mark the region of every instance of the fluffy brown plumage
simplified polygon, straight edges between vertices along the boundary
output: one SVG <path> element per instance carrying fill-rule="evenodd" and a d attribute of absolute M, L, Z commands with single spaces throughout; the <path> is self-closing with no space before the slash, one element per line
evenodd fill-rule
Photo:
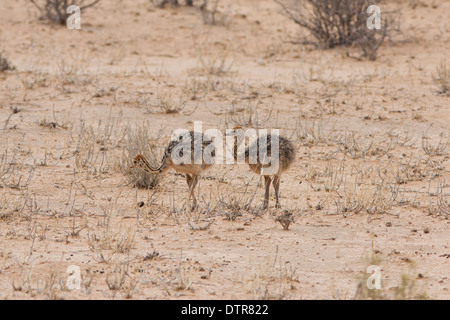
<path fill-rule="evenodd" d="M 162 173 L 170 169 L 173 169 L 178 172 L 186 174 L 186 179 L 189 189 L 189 193 L 193 200 L 193 210 L 197 205 L 197 201 L 194 194 L 194 190 L 198 182 L 198 178 L 202 171 L 211 166 L 215 155 L 215 149 L 210 146 L 214 143 L 201 133 L 190 131 L 188 135 L 180 135 L 177 140 L 172 140 L 166 148 L 160 165 L 158 168 L 153 168 L 143 155 L 140 154 L 135 157 L 133 161 L 133 168 L 139 168 L 153 174 L 158 173 Z M 199 151 L 196 156 L 194 147 L 197 142 Z M 209 152 L 212 157 L 210 158 L 203 156 Z M 195 162 L 196 157 L 201 157 L 200 161 Z M 189 154 L 184 154 L 185 151 L 190 152 L 190 156 L 188 159 Z M 185 155 L 187 161 L 181 161 Z M 204 151 L 208 148 L 207 152 Z"/>
<path fill-rule="evenodd" d="M 285 137 L 268 134 L 260 137 L 249 146 L 244 152 L 245 161 L 253 172 L 263 176 L 265 181 L 265 196 L 262 208 L 267 209 L 269 201 L 270 185 L 272 182 L 275 191 L 276 201 L 276 207 L 280 207 L 279 198 L 280 176 L 284 172 L 291 166 L 295 159 L 295 149 L 293 143 Z M 245 143 L 244 138 L 244 130 L 240 127 L 235 127 L 232 134 L 235 135 L 234 158 L 237 159 L 241 156 L 238 153 L 238 147 L 241 143 Z M 264 159 L 271 159 L 278 158 L 278 167 L 274 170 L 267 170 L 272 166 L 269 164 L 265 164 Z M 272 138 L 278 138 L 278 155 L 276 152 L 276 144 L 273 143 Z M 262 153 L 259 149 L 260 145 L 264 146 L 266 142 L 266 148 L 264 148 Z M 256 155 L 256 161 L 252 161 L 252 155 Z"/>

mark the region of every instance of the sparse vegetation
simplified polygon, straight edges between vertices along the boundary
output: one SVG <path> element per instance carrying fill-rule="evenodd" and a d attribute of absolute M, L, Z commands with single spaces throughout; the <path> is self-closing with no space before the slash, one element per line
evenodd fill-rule
<path fill-rule="evenodd" d="M 420 274 L 416 277 L 417 271 L 413 264 L 408 266 L 408 271 L 405 271 L 400 274 L 400 280 L 394 279 L 386 279 L 383 275 L 384 270 L 382 268 L 382 257 L 375 252 L 373 252 L 363 272 L 362 280 L 358 284 L 355 296 L 354 298 L 360 300 L 360 299 L 367 300 L 385 300 L 389 299 L 400 300 L 420 300 L 429 299 L 428 295 L 423 289 L 416 279 L 420 279 L 424 277 Z M 373 276 L 376 274 L 367 272 L 370 266 L 374 266 L 379 268 L 379 273 L 376 275 L 380 276 L 380 288 L 370 288 L 365 284 L 369 281 L 376 282 L 368 277 Z M 388 286 L 389 284 L 394 286 L 391 291 Z M 409 258 L 405 258 L 406 261 L 410 261 Z"/>
<path fill-rule="evenodd" d="M 42 18 L 47 19 L 52 22 L 58 23 L 62 25 L 65 25 L 68 18 L 72 13 L 67 13 L 67 8 L 72 5 L 76 5 L 80 7 L 80 11 L 82 11 L 97 4 L 101 0 L 93 0 L 88 3 L 87 1 L 83 0 L 45 0 L 41 1 L 37 0 L 30 0 L 31 3 L 38 9 L 40 13 Z"/>
<path fill-rule="evenodd" d="M 447 65 L 445 60 L 441 60 L 440 64 L 436 67 L 436 72 L 433 76 L 433 80 L 438 87 L 437 93 L 441 95 L 445 95 L 449 96 L 450 94 L 450 69 Z"/>
<path fill-rule="evenodd" d="M 174 6 L 178 6 L 179 5 L 179 1 L 177 0 L 150 0 L 153 4 L 154 5 L 160 8 L 163 8 L 167 6 L 168 5 Z M 193 0 L 186 0 L 186 5 L 191 6 L 193 5 Z"/>
<path fill-rule="evenodd" d="M 135 169 L 131 168 L 134 157 L 139 154 L 143 154 L 154 167 L 158 167 L 163 153 L 163 146 L 158 143 L 162 137 L 163 129 L 160 130 L 158 136 L 151 137 L 148 130 L 149 125 L 144 123 L 144 124 L 135 128 L 128 128 L 126 135 L 125 146 L 119 162 L 120 171 L 127 176 L 130 183 L 138 188 L 151 189 L 157 188 L 163 176 L 156 174 L 150 174 L 143 170 Z"/>
<path fill-rule="evenodd" d="M 363 50 L 363 56 L 375 61 L 378 49 L 394 27 L 394 17 L 392 13 L 384 11 L 382 17 L 381 29 L 370 30 L 367 26 L 368 13 L 366 13 L 368 6 L 376 4 L 372 1 L 368 0 L 344 0 L 340 1 L 326 0 L 291 0 L 287 1 L 279 0 L 275 0 L 282 8 L 285 15 L 299 26 L 308 30 L 314 40 L 310 41 L 315 45 L 324 48 L 333 48 L 337 46 L 344 46 L 357 45 Z"/>
<path fill-rule="evenodd" d="M 4 54 L 0 52 L 0 73 L 3 72 L 10 70 L 14 70 L 16 68 L 2 55 Z"/>
<path fill-rule="evenodd" d="M 182 95 L 177 99 L 179 100 L 174 100 L 166 95 L 160 94 L 162 95 L 158 96 L 154 105 L 156 107 L 160 109 L 162 113 L 169 114 L 179 113 L 184 110 L 185 107 L 187 102 Z"/>
<path fill-rule="evenodd" d="M 284 210 L 283 214 L 275 218 L 275 221 L 279 222 L 282 226 L 284 230 L 288 230 L 290 225 L 290 224 L 294 222 L 293 214 L 287 210 Z"/>
<path fill-rule="evenodd" d="M 423 22 L 422 15 L 442 22 L 449 4 L 432 0 L 380 2 L 382 25 L 396 6 L 400 8 L 405 29 L 397 33 L 382 29 L 365 33 L 337 28 L 362 28 L 369 14 L 355 15 L 350 22 L 331 14 L 365 1 L 279 0 L 290 11 L 293 3 L 330 10 L 324 17 L 298 10 L 308 24 L 318 19 L 329 23 L 329 37 L 320 40 L 279 13 L 284 8 L 273 0 L 119 1 L 66 1 L 84 5 L 97 4 L 82 12 L 82 30 L 74 31 L 50 23 L 44 0 L 33 0 L 43 9 L 41 21 L 30 19 L 34 4 L 11 1 L 1 9 L 5 18 L 0 20 L 1 46 L 5 51 L 0 56 L 0 299 L 406 299 L 447 298 L 448 243 L 450 208 L 450 141 L 448 105 L 448 62 L 444 54 L 447 24 Z M 202 131 L 220 144 L 220 134 L 234 127 L 275 130 L 295 144 L 296 153 L 291 166 L 276 183 L 281 183 L 278 206 L 273 184 L 264 209 L 266 179 L 250 170 L 247 163 L 219 163 L 204 170 L 192 195 L 183 169 L 153 175 L 132 166 L 137 155 L 142 153 L 153 167 L 159 167 L 174 129 L 192 130 L 202 121 Z M 368 289 L 368 265 L 381 268 L 381 290 Z M 370 49 L 383 54 L 377 61 L 364 61 L 354 52 L 368 44 L 367 59 L 371 58 Z M 226 144 L 216 152 L 230 153 L 234 147 Z M 51 15 L 60 23 L 57 13 L 51 9 Z M 190 207 L 193 194 L 198 202 Z M 361 259 L 370 247 L 369 258 Z"/>
<path fill-rule="evenodd" d="M 431 155 L 429 156 L 444 155 L 446 154 L 446 150 L 450 142 L 450 135 L 446 134 L 442 131 L 439 136 L 439 141 L 435 144 L 430 143 L 430 137 L 429 137 L 426 132 L 422 137 L 422 147 L 426 154 Z"/>
<path fill-rule="evenodd" d="M 221 2 L 220 0 L 203 0 L 203 2 L 200 8 L 203 20 L 203 22 L 207 25 L 228 25 L 230 24 L 229 17 L 228 15 L 219 12 L 218 9 Z"/>

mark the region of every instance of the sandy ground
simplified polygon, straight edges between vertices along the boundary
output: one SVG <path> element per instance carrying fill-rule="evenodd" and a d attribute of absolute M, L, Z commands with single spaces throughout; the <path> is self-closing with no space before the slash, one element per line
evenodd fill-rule
<path fill-rule="evenodd" d="M 280 6 L 269 0 L 222 0 L 218 12 L 218 26 L 205 24 L 198 6 L 158 9 L 147 0 L 131 1 L 105 0 L 82 13 L 82 29 L 74 30 L 39 19 L 38 11 L 29 1 L 4 0 L 0 8 L 0 50 L 15 68 L 0 75 L 0 299 L 293 299 L 450 298 L 449 144 L 450 97 L 438 94 L 439 86 L 433 79 L 440 62 L 447 60 L 450 49 L 449 1 L 404 1 L 387 4 L 401 9 L 400 31 L 382 45 L 376 61 L 358 60 L 358 48 L 319 50 L 295 42 L 305 33 L 280 13 Z M 200 181 L 196 194 L 201 207 L 190 212 L 185 178 L 172 171 L 164 175 L 157 188 L 146 190 L 132 187 L 123 163 L 130 164 L 128 131 L 138 128 L 146 130 L 160 156 L 173 130 L 179 128 L 193 129 L 193 121 L 202 121 L 204 129 L 236 126 L 278 128 L 298 146 L 295 163 L 281 178 L 281 210 L 274 207 L 274 196 L 266 213 L 258 210 L 263 198 L 262 180 L 242 165 L 212 167 Z M 379 266 L 382 289 L 368 290 L 365 284 L 369 265 Z M 81 287 L 70 290 L 68 269 L 80 270 Z M 284 214 L 287 209 L 295 220 L 286 231 L 275 219 Z M 169 114 L 162 109 L 164 103 L 181 109 Z"/>

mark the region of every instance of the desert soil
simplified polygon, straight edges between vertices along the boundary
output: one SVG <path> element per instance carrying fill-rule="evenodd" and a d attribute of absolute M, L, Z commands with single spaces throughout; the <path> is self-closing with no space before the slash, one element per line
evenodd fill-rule
<path fill-rule="evenodd" d="M 0 6 L 0 52 L 16 69 L 0 73 L 0 299 L 293 299 L 450 298 L 450 163 L 450 97 L 439 93 L 436 70 L 446 60 L 450 51 L 449 0 L 389 1 L 384 5 L 401 10 L 400 29 L 382 44 L 375 62 L 360 57 L 358 48 L 317 49 L 300 41 L 308 33 L 284 16 L 274 0 L 221 0 L 215 25 L 205 24 L 197 1 L 194 7 L 157 8 L 147 0 L 128 1 L 104 0 L 83 12 L 80 31 L 39 19 L 37 8 L 29 1 L 4 0 Z M 281 178 L 281 209 L 275 209 L 272 189 L 269 211 L 259 210 L 264 194 L 261 180 L 244 165 L 217 165 L 205 173 L 196 192 L 200 208 L 191 212 L 184 176 L 167 171 L 154 189 L 136 188 L 130 179 L 130 131 L 140 129 L 153 139 L 154 152 L 160 157 L 172 131 L 179 128 L 193 129 L 193 121 L 201 121 L 204 129 L 242 127 L 279 128 L 297 147 L 295 163 Z M 378 265 L 382 289 L 368 290 L 366 283 L 368 265 Z M 81 272 L 81 288 L 70 289 L 66 281 L 72 268 Z M 288 211 L 294 220 L 286 231 L 276 219 Z"/>

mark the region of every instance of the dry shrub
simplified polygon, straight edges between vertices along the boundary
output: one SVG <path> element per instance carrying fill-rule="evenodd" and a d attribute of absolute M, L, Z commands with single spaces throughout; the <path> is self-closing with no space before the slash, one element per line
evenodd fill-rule
<path fill-rule="evenodd" d="M 156 7 L 163 8 L 167 6 L 165 5 L 177 6 L 179 5 L 179 1 L 177 0 L 151 0 L 151 1 Z M 186 5 L 191 6 L 193 5 L 193 0 L 186 0 Z"/>
<path fill-rule="evenodd" d="M 441 60 L 439 65 L 436 68 L 436 74 L 433 75 L 433 80 L 438 87 L 437 93 L 441 95 L 445 95 L 450 96 L 450 68 L 448 68 L 445 60 Z"/>
<path fill-rule="evenodd" d="M 67 14 L 67 8 L 72 5 L 79 6 L 81 11 L 98 3 L 101 0 L 91 0 L 93 1 L 85 5 L 85 0 L 49 0 L 41 1 L 44 3 L 38 3 L 38 0 L 29 0 L 37 7 L 41 14 L 41 18 L 50 20 L 50 21 L 65 25 L 68 18 L 71 14 Z"/>
<path fill-rule="evenodd" d="M 158 107 L 161 111 L 162 113 L 169 114 L 174 114 L 182 112 L 186 106 L 187 102 L 187 100 L 184 96 L 180 95 L 177 100 L 171 97 L 173 95 L 166 94 L 162 94 L 158 93 L 156 99 L 155 104 L 154 102 L 153 106 Z"/>
<path fill-rule="evenodd" d="M 345 203 L 341 203 L 338 199 L 337 206 L 338 212 L 352 212 L 357 213 L 364 212 L 370 214 L 383 214 L 388 212 L 395 205 L 398 194 L 398 190 L 384 180 L 383 180 L 373 185 L 367 185 L 360 183 L 355 183 L 352 185 L 346 185 L 342 197 Z"/>
<path fill-rule="evenodd" d="M 435 192 L 428 191 L 429 195 L 429 205 L 427 206 L 427 210 L 431 215 L 436 216 L 440 216 L 448 219 L 450 215 L 450 194 L 447 188 L 449 188 L 450 184 L 447 184 L 445 180 L 441 178 L 438 182 Z"/>
<path fill-rule="evenodd" d="M 147 124 L 147 125 L 140 126 L 134 129 L 128 128 L 125 138 L 125 147 L 119 165 L 122 173 L 126 175 L 130 183 L 139 188 L 148 189 L 152 189 L 158 186 L 162 176 L 158 174 L 150 174 L 141 169 L 131 168 L 133 159 L 136 155 L 141 154 L 145 156 L 152 166 L 157 167 L 159 166 L 159 162 L 162 157 L 158 154 L 157 149 L 156 142 L 161 139 L 162 130 L 159 131 L 158 137 L 152 138 L 147 128 L 151 126 Z"/>
<path fill-rule="evenodd" d="M 228 74 L 231 70 L 233 62 L 230 58 L 230 45 L 225 45 L 223 50 L 217 52 L 213 52 L 212 47 L 209 43 L 205 43 L 200 45 L 198 49 L 198 53 L 199 61 L 201 66 L 199 70 L 202 75 L 220 77 Z"/>
<path fill-rule="evenodd" d="M 0 54 L 0 72 L 8 71 L 9 70 L 14 70 L 15 68 L 2 54 L 1 52 Z"/>
<path fill-rule="evenodd" d="M 294 223 L 295 221 L 292 213 L 287 210 L 283 210 L 283 214 L 279 216 L 278 216 L 274 219 L 275 221 L 280 223 L 282 226 L 284 230 L 288 230 L 291 223 Z"/>
<path fill-rule="evenodd" d="M 203 0 L 203 4 L 200 7 L 204 24 L 209 25 L 228 25 L 230 24 L 230 20 L 228 15 L 219 12 L 218 9 L 220 2 L 220 0 Z"/>
<path fill-rule="evenodd" d="M 199 7 L 202 17 L 204 23 L 208 25 L 224 25 L 228 24 L 228 16 L 219 14 L 218 9 L 219 4 L 221 0 L 203 0 Z M 180 5 L 179 0 L 150 0 L 153 5 L 158 8 L 165 8 L 166 6 L 177 7 Z M 194 1 L 192 0 L 186 0 L 186 6 L 194 6 Z"/>
<path fill-rule="evenodd" d="M 367 26 L 367 22 L 369 15 L 366 10 L 370 6 L 376 4 L 371 0 L 288 0 L 273 0 L 281 5 L 284 14 L 301 27 L 308 29 L 314 41 L 306 41 L 318 47 L 325 48 L 333 48 L 339 46 L 348 46 L 355 45 L 361 48 L 363 56 L 375 61 L 377 51 L 385 39 L 393 29 L 395 18 L 394 12 L 382 12 L 381 17 L 381 29 L 376 29 L 370 30 Z"/>
<path fill-rule="evenodd" d="M 433 140 L 427 135 L 428 131 L 431 127 L 431 125 L 423 135 L 422 138 L 422 148 L 425 152 L 427 155 L 434 156 L 439 156 L 447 154 L 446 150 L 450 142 L 450 135 L 448 135 L 443 132 L 440 133 L 440 137 L 437 143 L 433 143 L 429 141 Z"/>

